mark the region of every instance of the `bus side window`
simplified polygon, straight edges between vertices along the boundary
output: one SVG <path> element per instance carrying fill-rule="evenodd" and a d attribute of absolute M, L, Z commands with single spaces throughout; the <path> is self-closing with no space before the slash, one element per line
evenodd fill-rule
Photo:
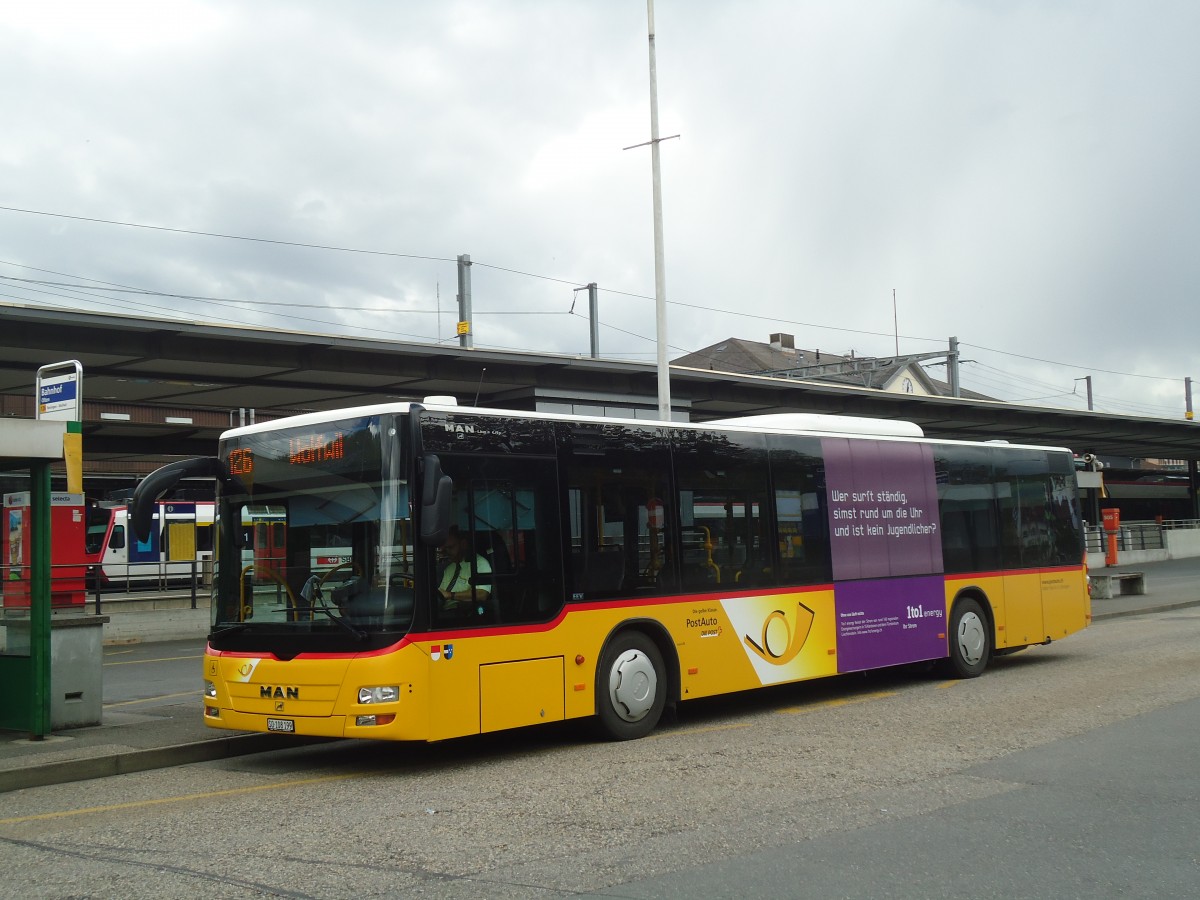
<path fill-rule="evenodd" d="M 756 522 L 767 507 L 769 484 L 765 442 L 761 436 L 736 434 L 705 435 L 687 434 L 673 446 L 674 467 L 677 479 L 681 541 L 680 568 L 683 590 L 703 590 L 712 585 L 755 585 L 760 583 L 761 565 L 752 562 L 751 550 L 757 535 Z"/>
<path fill-rule="evenodd" d="M 1050 526 L 1051 488 L 1046 452 L 1042 450 L 1013 450 L 1005 452 L 996 464 L 996 477 L 1005 569 L 1032 568 L 1055 564 L 1056 549 Z"/>
<path fill-rule="evenodd" d="M 766 546 L 770 539 L 765 526 L 762 535 L 763 546 L 756 548 L 764 575 L 764 583 L 790 585 L 818 584 L 832 580 L 832 564 L 829 534 L 824 462 L 819 439 L 797 436 L 772 437 L 771 467 L 775 490 L 774 503 L 776 542 L 774 547 Z M 779 569 L 774 569 L 773 554 L 778 553 Z"/>
<path fill-rule="evenodd" d="M 1073 463 L 1067 455 L 1048 455 L 1050 468 L 1050 486 L 1052 501 L 1051 527 L 1054 562 L 1059 565 L 1072 564 L 1082 556 L 1084 550 L 1080 540 L 1082 517 Z"/>
<path fill-rule="evenodd" d="M 560 459 L 567 488 L 570 547 L 567 594 L 572 601 L 606 598 L 619 594 L 664 595 L 677 590 L 672 528 L 675 517 L 671 510 L 668 476 L 672 466 L 667 435 L 658 426 L 616 425 L 597 426 L 590 424 L 564 424 L 561 428 Z"/>
<path fill-rule="evenodd" d="M 1001 540 L 998 520 L 992 449 L 968 446 L 946 446 L 935 449 L 935 464 L 944 566 L 946 573 L 995 570 L 1001 566 Z"/>
<path fill-rule="evenodd" d="M 464 577 L 480 590 L 480 601 L 447 608 L 434 604 L 435 624 L 478 626 L 548 621 L 563 605 L 561 546 L 559 535 L 555 466 L 552 460 L 505 457 L 478 457 L 444 454 L 441 459 L 444 471 L 456 484 L 452 502 L 454 518 L 465 552 L 463 560 L 469 571 Z M 434 583 L 441 584 L 447 566 L 435 566 Z"/>

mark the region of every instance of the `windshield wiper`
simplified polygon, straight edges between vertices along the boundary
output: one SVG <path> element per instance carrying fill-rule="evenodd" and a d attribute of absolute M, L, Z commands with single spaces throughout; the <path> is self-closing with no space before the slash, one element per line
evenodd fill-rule
<path fill-rule="evenodd" d="M 327 611 L 327 616 L 351 634 L 358 640 L 365 640 L 368 636 L 366 632 L 360 630 L 342 618 Z"/>
<path fill-rule="evenodd" d="M 326 607 L 322 606 L 311 608 L 323 613 L 329 618 L 359 640 L 364 640 L 368 637 L 367 633 L 358 629 L 340 616 L 336 615 Z"/>

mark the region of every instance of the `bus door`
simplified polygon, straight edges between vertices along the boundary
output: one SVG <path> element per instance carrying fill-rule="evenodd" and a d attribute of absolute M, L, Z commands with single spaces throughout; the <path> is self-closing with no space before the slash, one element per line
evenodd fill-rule
<path fill-rule="evenodd" d="M 446 640 L 431 649 L 430 707 L 454 713 L 436 717 L 431 734 L 436 738 L 493 731 L 565 718 L 566 659 L 554 639 L 554 631 L 539 626 L 551 621 L 564 605 L 562 561 L 554 460 L 495 456 L 441 454 L 442 470 L 453 479 L 454 531 L 441 558 L 432 567 L 431 625 L 447 633 Z M 462 596 L 468 589 L 476 592 L 471 600 Z"/>

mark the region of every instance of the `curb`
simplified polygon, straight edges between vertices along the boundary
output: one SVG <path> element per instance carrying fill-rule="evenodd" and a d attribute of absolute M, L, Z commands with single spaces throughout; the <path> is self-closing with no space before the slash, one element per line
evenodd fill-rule
<path fill-rule="evenodd" d="M 1107 619 L 1126 617 L 1165 612 L 1192 607 L 1200 606 L 1200 599 L 1197 599 L 1146 607 L 1108 612 L 1100 614 L 1093 613 L 1092 621 L 1095 622 Z"/>
<path fill-rule="evenodd" d="M 327 738 L 281 738 L 277 735 L 263 734 L 245 734 L 165 747 L 131 751 L 114 755 L 76 759 L 9 770 L 0 770 L 0 793 L 35 787 L 53 785 L 222 759 L 325 742 Z"/>

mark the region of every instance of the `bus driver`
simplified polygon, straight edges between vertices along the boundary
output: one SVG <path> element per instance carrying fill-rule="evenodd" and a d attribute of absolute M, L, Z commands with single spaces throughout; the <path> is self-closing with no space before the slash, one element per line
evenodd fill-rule
<path fill-rule="evenodd" d="M 473 571 L 477 574 L 491 574 L 491 566 L 484 556 L 475 554 L 473 567 L 465 557 L 470 550 L 468 539 L 462 534 L 457 526 L 451 526 L 446 540 L 441 549 L 448 557 L 448 564 L 443 571 L 439 581 L 439 593 L 446 600 L 445 607 L 451 609 L 474 602 L 485 602 L 490 596 L 489 588 L 481 586 L 474 586 L 469 582 Z"/>

